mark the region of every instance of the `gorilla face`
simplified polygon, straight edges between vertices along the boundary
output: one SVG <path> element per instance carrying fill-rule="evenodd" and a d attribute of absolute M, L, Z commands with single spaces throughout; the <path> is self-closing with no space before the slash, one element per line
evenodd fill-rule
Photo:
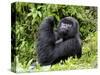
<path fill-rule="evenodd" d="M 60 32 L 63 34 L 68 34 L 68 33 L 72 26 L 72 24 L 64 23 L 62 22 L 60 26 Z"/>
<path fill-rule="evenodd" d="M 59 24 L 58 31 L 59 34 L 62 38 L 67 37 L 65 38 L 72 37 L 75 35 L 76 35 L 76 34 L 78 30 L 77 22 L 74 22 L 70 19 L 72 18 L 66 17 L 62 19 Z"/>

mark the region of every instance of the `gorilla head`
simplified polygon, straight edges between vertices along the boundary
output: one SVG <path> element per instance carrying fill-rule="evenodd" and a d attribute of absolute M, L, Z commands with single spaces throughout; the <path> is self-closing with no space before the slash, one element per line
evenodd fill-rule
<path fill-rule="evenodd" d="M 61 35 L 59 36 L 64 39 L 67 38 L 65 39 L 70 38 L 76 36 L 76 35 L 79 31 L 79 25 L 77 20 L 71 17 L 66 17 L 62 19 L 61 20 L 59 23 L 58 30 L 57 30 L 59 35 Z"/>

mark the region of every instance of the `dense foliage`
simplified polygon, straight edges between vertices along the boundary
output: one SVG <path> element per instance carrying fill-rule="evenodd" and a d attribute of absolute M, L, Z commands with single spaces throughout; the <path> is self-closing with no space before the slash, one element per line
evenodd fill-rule
<path fill-rule="evenodd" d="M 36 48 L 37 43 L 38 33 L 38 28 L 41 22 L 45 17 L 50 16 L 55 16 L 57 20 L 55 22 L 55 26 L 57 25 L 58 21 L 62 18 L 66 16 L 70 16 L 74 17 L 79 21 L 80 27 L 80 32 L 81 38 L 83 42 L 83 49 L 82 47 L 83 54 L 81 58 L 81 59 L 74 58 L 76 59 L 70 58 L 67 60 L 66 61 L 64 65 L 60 64 L 60 63 L 55 65 L 48 69 L 51 70 L 59 70 L 76 69 L 88 68 L 92 68 L 96 67 L 97 63 L 97 27 L 97 9 L 96 7 L 80 6 L 65 5 L 47 4 L 40 4 L 26 3 L 20 2 L 22 3 L 17 2 L 12 4 L 12 14 L 15 18 L 15 21 L 13 18 L 12 27 L 12 32 L 15 33 L 16 41 L 14 47 L 12 43 L 12 46 L 12 52 L 15 52 L 13 56 L 15 58 L 16 58 L 13 62 L 12 60 L 12 65 L 17 66 L 17 71 L 23 71 L 23 72 L 27 71 L 31 63 L 36 62 L 37 60 L 37 56 L 36 52 L 37 46 Z M 34 70 L 35 71 L 42 71 L 41 67 L 37 64 Z M 16 62 L 16 65 L 13 63 Z M 17 50 L 15 51 L 13 51 L 13 50 Z M 13 70 L 15 68 L 14 66 Z"/>

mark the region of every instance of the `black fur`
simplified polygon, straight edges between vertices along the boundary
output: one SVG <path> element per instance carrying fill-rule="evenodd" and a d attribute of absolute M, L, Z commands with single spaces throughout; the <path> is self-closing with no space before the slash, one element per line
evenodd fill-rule
<path fill-rule="evenodd" d="M 79 58 L 80 58 L 82 53 L 81 44 L 81 40 L 79 34 L 79 25 L 77 20 L 72 17 L 66 17 L 60 20 L 62 21 L 59 22 L 59 26 L 57 31 L 55 35 L 55 33 L 53 29 L 54 27 L 54 17 L 48 17 L 44 19 L 40 26 L 39 30 L 38 43 L 37 48 L 38 60 L 41 66 L 42 65 L 51 65 L 57 63 L 61 60 L 64 60 L 71 56 L 75 57 L 75 55 Z M 66 23 L 67 22 L 72 24 L 72 26 L 73 27 L 69 28 L 68 33 L 66 30 L 66 34 L 62 35 L 63 34 L 60 29 L 61 23 L 65 22 L 63 23 Z M 61 38 L 63 41 L 58 44 L 56 44 L 56 41 L 60 39 Z M 58 38 L 59 35 L 60 38 Z"/>

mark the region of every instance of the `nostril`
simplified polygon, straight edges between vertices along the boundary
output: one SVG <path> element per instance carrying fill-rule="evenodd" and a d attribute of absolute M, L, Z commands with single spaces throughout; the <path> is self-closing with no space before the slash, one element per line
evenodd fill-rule
<path fill-rule="evenodd" d="M 68 30 L 67 28 L 66 32 L 70 31 Z"/>
<path fill-rule="evenodd" d="M 66 29 L 65 28 L 61 28 L 61 31 L 66 31 Z"/>

